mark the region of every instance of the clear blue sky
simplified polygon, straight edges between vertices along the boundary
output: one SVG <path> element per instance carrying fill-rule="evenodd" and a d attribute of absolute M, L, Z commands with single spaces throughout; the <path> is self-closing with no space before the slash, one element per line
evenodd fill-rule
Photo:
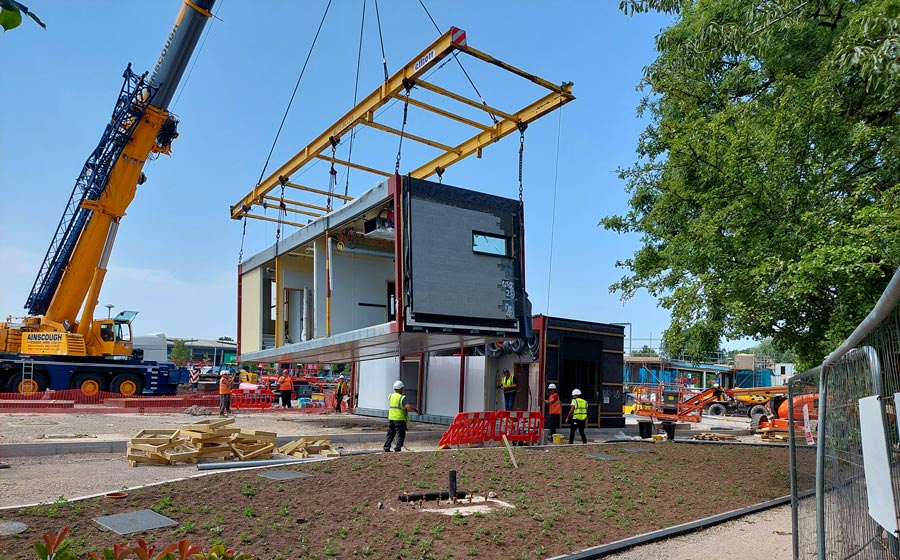
<path fill-rule="evenodd" d="M 139 334 L 162 332 L 174 337 L 236 336 L 236 269 L 241 243 L 241 224 L 229 218 L 229 208 L 255 185 L 325 6 L 326 0 L 253 2 L 218 0 L 215 10 L 222 21 L 214 21 L 171 109 L 182 119 L 172 157 L 163 157 L 144 167 L 149 181 L 140 188 L 122 223 L 96 315 L 103 315 L 105 303 L 141 312 L 134 325 Z M 563 108 L 557 173 L 557 113 L 530 126 L 526 139 L 525 178 L 527 284 L 535 312 L 601 322 L 631 322 L 637 348 L 668 327 L 668 314 L 645 292 L 624 305 L 607 287 L 624 273 L 613 264 L 635 252 L 638 238 L 617 236 L 596 226 L 602 216 L 626 211 L 627 195 L 614 170 L 633 162 L 636 138 L 646 123 L 636 118 L 641 70 L 655 58 L 654 37 L 670 20 L 659 15 L 624 16 L 614 0 L 572 2 L 433 0 L 424 2 L 443 31 L 454 25 L 467 31 L 469 45 L 554 82 L 573 81 L 576 100 Z M 4 64 L 0 86 L 0 178 L 4 200 L 4 234 L 0 239 L 0 314 L 23 315 L 23 306 L 81 166 L 98 141 L 121 84 L 121 72 L 129 61 L 137 71 L 152 70 L 181 0 L 53 2 L 34 0 L 26 4 L 48 25 L 45 31 L 26 19 L 20 28 L 0 35 Z M 362 0 L 335 0 L 270 164 L 270 173 L 352 107 Z M 389 73 L 393 73 L 439 35 L 416 0 L 379 2 Z M 516 198 L 518 139 L 510 137 L 484 150 L 484 158 L 451 167 L 443 179 L 450 184 Z M 373 90 L 384 76 L 372 1 L 368 2 L 360 81 L 360 98 Z M 491 77 L 502 73 L 476 70 L 476 61 L 462 58 L 489 104 L 512 109 L 518 93 Z M 245 258 L 274 242 L 275 224 L 251 219 L 244 242 Z M 370 188 L 372 180 L 350 182 L 351 196 Z M 453 89 L 470 95 L 469 86 L 461 79 Z M 554 183 L 556 187 L 555 228 L 553 222 Z M 391 170 L 392 158 L 381 166 Z M 326 166 L 316 171 L 326 178 Z"/>

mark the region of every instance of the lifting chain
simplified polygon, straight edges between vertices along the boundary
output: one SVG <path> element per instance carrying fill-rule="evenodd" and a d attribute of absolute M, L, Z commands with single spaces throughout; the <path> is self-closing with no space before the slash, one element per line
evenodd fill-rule
<path fill-rule="evenodd" d="M 329 138 L 330 145 L 331 143 L 332 157 L 331 166 L 329 172 L 329 192 L 326 205 L 327 212 L 331 212 L 334 193 L 337 183 L 337 172 L 334 165 L 334 161 L 336 158 L 336 149 L 338 145 L 338 140 L 333 136 Z"/>
<path fill-rule="evenodd" d="M 523 201 L 523 163 L 524 145 L 525 137 L 524 133 L 527 128 L 527 123 L 520 123 L 516 126 L 520 132 L 519 161 L 518 159 L 518 183 L 519 189 L 518 191 L 520 206 Z"/>
<path fill-rule="evenodd" d="M 438 166 L 435 168 L 435 172 L 438 176 L 439 184 L 443 183 L 442 182 L 442 177 L 445 170 L 445 168 Z"/>
<path fill-rule="evenodd" d="M 275 243 L 276 249 L 276 256 L 277 254 L 277 246 L 280 239 L 281 232 L 281 228 L 283 221 L 286 216 L 286 208 L 284 200 L 285 189 L 285 185 L 282 181 L 281 188 L 279 205 L 278 216 L 278 226 L 276 230 L 276 239 Z"/>
<path fill-rule="evenodd" d="M 247 220 L 247 216 L 245 212 L 242 222 L 243 222 L 242 230 L 242 234 L 239 255 L 239 260 L 238 265 L 242 264 L 243 256 L 243 250 L 246 234 Z"/>
<path fill-rule="evenodd" d="M 402 146 L 405 128 L 407 123 L 409 100 L 412 84 L 404 78 L 403 83 L 405 90 L 405 99 L 403 113 L 403 119 L 400 132 L 400 138 L 396 160 L 395 169 L 395 174 L 399 174 Z"/>

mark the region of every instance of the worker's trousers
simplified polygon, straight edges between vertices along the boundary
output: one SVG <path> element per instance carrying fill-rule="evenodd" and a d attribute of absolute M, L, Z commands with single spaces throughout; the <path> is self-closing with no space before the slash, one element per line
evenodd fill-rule
<path fill-rule="evenodd" d="M 230 404 L 231 396 L 229 392 L 225 394 L 220 394 L 220 409 L 219 414 L 222 415 L 231 413 L 231 409 Z"/>
<path fill-rule="evenodd" d="M 394 450 L 396 452 L 400 452 L 402 448 L 406 435 L 407 423 L 403 420 L 388 420 L 388 430 L 383 450 L 388 453 L 391 449 L 391 445 L 396 435 L 397 441 Z"/>
<path fill-rule="evenodd" d="M 291 402 L 292 390 L 288 389 L 289 390 L 280 390 L 280 396 L 281 404 L 283 408 L 291 408 Z"/>
<path fill-rule="evenodd" d="M 583 444 L 587 444 L 587 439 L 585 433 L 585 429 L 586 419 L 578 419 L 572 418 L 570 426 L 570 433 L 569 444 L 573 444 L 574 442 L 575 433 L 576 429 L 578 430 L 583 443 Z"/>

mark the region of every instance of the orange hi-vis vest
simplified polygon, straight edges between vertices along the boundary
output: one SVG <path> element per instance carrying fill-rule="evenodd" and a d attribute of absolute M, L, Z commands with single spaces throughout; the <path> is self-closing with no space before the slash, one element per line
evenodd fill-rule
<path fill-rule="evenodd" d="M 283 375 L 278 378 L 279 389 L 283 391 L 292 390 L 293 388 L 293 384 L 292 379 L 288 376 Z"/>
<path fill-rule="evenodd" d="M 232 389 L 233 379 L 232 375 L 221 375 L 219 385 L 219 394 L 230 394 Z"/>
<path fill-rule="evenodd" d="M 560 400 L 558 393 L 551 393 L 548 398 L 549 404 L 549 414 L 562 414 L 562 408 Z"/>

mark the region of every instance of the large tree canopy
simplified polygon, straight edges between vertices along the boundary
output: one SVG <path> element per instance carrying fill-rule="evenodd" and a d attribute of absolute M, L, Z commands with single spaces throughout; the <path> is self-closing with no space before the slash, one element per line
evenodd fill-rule
<path fill-rule="evenodd" d="M 633 257 L 617 264 L 629 273 L 610 288 L 627 299 L 644 287 L 671 311 L 672 323 L 663 336 L 667 350 L 699 356 L 719 347 L 720 336 L 770 338 L 780 347 L 795 351 L 806 365 L 817 362 L 847 336 L 871 308 L 900 262 L 900 119 L 900 3 L 896 0 L 627 0 L 620 3 L 627 14 L 653 9 L 678 13 L 677 21 L 657 37 L 658 58 L 647 68 L 641 85 L 647 94 L 638 110 L 652 119 L 639 141 L 637 163 L 620 171 L 631 197 L 626 215 L 605 217 L 600 223 L 609 230 L 640 233 L 643 244 Z"/>

